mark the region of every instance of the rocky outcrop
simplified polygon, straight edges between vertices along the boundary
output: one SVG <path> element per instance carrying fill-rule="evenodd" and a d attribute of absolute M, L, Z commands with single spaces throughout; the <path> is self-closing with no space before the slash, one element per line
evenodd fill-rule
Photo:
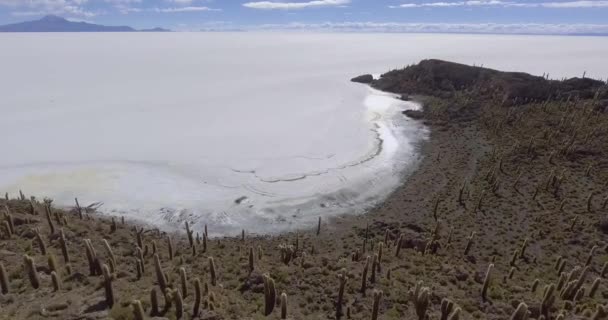
<path fill-rule="evenodd" d="M 374 80 L 373 76 L 370 74 L 366 74 L 354 78 L 350 80 L 353 82 L 368 84 L 372 83 Z"/>

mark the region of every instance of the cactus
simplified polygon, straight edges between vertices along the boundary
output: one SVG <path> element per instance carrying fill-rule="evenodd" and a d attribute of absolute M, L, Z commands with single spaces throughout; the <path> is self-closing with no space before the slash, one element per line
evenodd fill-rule
<path fill-rule="evenodd" d="M 181 283 L 182 291 L 183 298 L 186 298 L 188 295 L 187 280 L 187 276 L 185 268 L 183 268 L 183 267 L 179 269 Z"/>
<path fill-rule="evenodd" d="M 483 301 L 487 301 L 487 292 L 489 285 L 490 287 L 491 279 L 491 271 L 493 270 L 494 266 L 495 265 L 491 263 L 488 267 L 486 273 L 483 284 L 481 294 Z"/>
<path fill-rule="evenodd" d="M 143 248 L 143 233 L 144 229 L 142 226 L 142 228 L 138 230 L 136 226 L 135 229 L 136 235 L 136 239 L 138 247 Z"/>
<path fill-rule="evenodd" d="M 338 275 L 339 282 L 339 286 L 338 299 L 336 305 L 336 319 L 340 319 L 342 315 L 342 308 L 344 296 L 345 286 L 347 278 L 346 271 L 346 269 L 342 269 L 340 273 Z"/>
<path fill-rule="evenodd" d="M 110 245 L 106 239 L 103 239 L 104 246 L 108 255 L 110 263 L 110 270 L 113 274 L 115 272 L 116 260 Z"/>
<path fill-rule="evenodd" d="M 87 258 L 89 263 L 89 267 L 90 275 L 94 276 L 99 274 L 99 261 L 95 250 L 91 243 L 90 239 L 86 239 L 84 240 L 85 246 L 85 250 Z"/>
<path fill-rule="evenodd" d="M 179 290 L 176 290 L 174 293 L 175 307 L 175 311 L 176 319 L 181 319 L 183 315 L 183 310 L 184 308 L 183 303 L 183 299 L 181 294 Z"/>
<path fill-rule="evenodd" d="M 525 258 L 525 251 L 527 247 L 528 243 L 528 239 L 526 239 L 528 238 L 524 239 L 524 241 L 520 250 L 520 257 L 521 259 Z"/>
<path fill-rule="evenodd" d="M 373 320 L 377 320 L 378 318 L 380 303 L 380 299 L 382 298 L 383 292 L 378 290 L 374 290 L 373 295 L 373 301 L 372 314 L 371 319 Z"/>
<path fill-rule="evenodd" d="M 608 314 L 607 310 L 606 312 L 606 307 L 601 305 L 597 305 L 597 308 L 591 319 L 593 320 L 597 320 L 604 319 Z"/>
<path fill-rule="evenodd" d="M 60 233 L 60 237 L 59 237 L 62 254 L 64 258 L 64 263 L 69 263 L 70 261 L 69 255 L 67 247 L 67 242 L 64 231 L 61 228 Z"/>
<path fill-rule="evenodd" d="M 153 258 L 154 259 L 156 275 L 157 275 L 157 280 L 162 292 L 165 293 L 167 288 L 167 279 L 166 279 L 161 266 L 160 260 L 157 254 L 155 254 Z"/>
<path fill-rule="evenodd" d="M 211 280 L 211 285 L 214 286 L 216 285 L 217 281 L 217 272 L 215 263 L 213 257 L 209 257 L 208 259 L 210 272 Z"/>
<path fill-rule="evenodd" d="M 467 256 L 471 248 L 474 237 L 476 233 L 473 231 L 468 238 L 464 253 L 465 256 Z"/>
<path fill-rule="evenodd" d="M 527 320 L 529 316 L 528 311 L 528 306 L 523 302 L 521 302 L 518 306 L 514 313 L 512 315 L 510 319 L 513 320 Z"/>
<path fill-rule="evenodd" d="M 448 320 L 459 320 L 460 318 L 461 308 L 457 307 L 449 316 L 447 319 Z"/>
<path fill-rule="evenodd" d="M 484 190 L 481 194 L 479 198 L 476 206 L 474 210 L 474 213 L 476 213 L 481 210 L 482 210 L 482 206 L 484 197 L 485 197 L 486 191 Z"/>
<path fill-rule="evenodd" d="M 511 258 L 509 265 L 513 267 L 516 265 L 517 260 L 520 255 L 521 257 L 520 250 L 515 250 Z"/>
<path fill-rule="evenodd" d="M 269 275 L 265 274 L 263 280 L 264 278 L 264 298 L 265 304 L 264 315 L 267 316 L 271 314 L 274 309 L 276 302 L 276 294 L 275 283 L 273 279 Z"/>
<path fill-rule="evenodd" d="M 197 277 L 194 281 L 195 295 L 193 310 L 193 316 L 194 318 L 198 317 L 200 310 L 200 305 L 202 297 L 201 296 L 201 286 L 200 281 Z"/>
<path fill-rule="evenodd" d="M 61 284 L 60 280 L 56 271 L 52 271 L 51 274 L 52 283 L 54 291 L 59 291 L 61 288 Z"/>
<path fill-rule="evenodd" d="M 511 267 L 508 277 L 508 279 L 512 279 L 513 276 L 516 269 L 515 267 Z"/>
<path fill-rule="evenodd" d="M 155 287 L 153 287 L 150 292 L 150 297 L 151 309 L 150 316 L 154 316 L 152 317 L 159 315 L 159 311 L 158 296 L 157 291 Z"/>
<path fill-rule="evenodd" d="M 440 201 L 440 200 L 441 199 L 437 198 L 434 204 L 433 211 L 433 217 L 436 222 L 438 221 L 438 209 Z"/>
<path fill-rule="evenodd" d="M 460 189 L 459 190 L 458 203 L 462 206 L 464 206 L 464 196 L 466 185 L 466 180 L 465 180 L 462 185 Z"/>
<path fill-rule="evenodd" d="M 249 249 L 248 260 L 249 272 L 251 272 L 253 271 L 255 267 L 254 266 L 254 252 L 253 247 L 250 247 Z"/>
<path fill-rule="evenodd" d="M 171 237 L 167 237 L 167 244 L 168 248 L 169 260 L 172 261 L 174 257 L 174 252 L 173 243 Z"/>
<path fill-rule="evenodd" d="M 206 231 L 203 235 L 203 252 L 206 252 L 207 250 L 207 241 L 208 239 Z"/>
<path fill-rule="evenodd" d="M 395 248 L 395 256 L 398 257 L 399 257 L 399 255 L 403 240 L 403 234 L 400 234 L 397 240 L 396 239 Z"/>
<path fill-rule="evenodd" d="M 591 264 L 593 256 L 594 256 L 596 249 L 597 251 L 598 246 L 596 245 L 594 245 L 591 249 L 589 253 L 588 257 L 586 261 L 585 266 L 589 266 Z"/>
<path fill-rule="evenodd" d="M 55 233 L 55 227 L 51 217 L 52 213 L 51 203 L 49 202 L 45 202 L 45 211 L 47 219 L 47 221 L 49 225 L 50 233 L 53 234 Z"/>
<path fill-rule="evenodd" d="M 29 279 L 31 284 L 34 289 L 38 289 L 40 285 L 40 282 L 37 270 L 33 258 L 29 257 L 28 255 L 24 255 L 24 261 L 25 269 L 28 274 Z"/>
<path fill-rule="evenodd" d="M 317 233 L 316 231 L 317 236 L 320 235 L 321 229 L 321 217 L 318 218 Z"/>
<path fill-rule="evenodd" d="M 535 279 L 532 285 L 531 290 L 532 293 L 536 292 L 536 290 L 540 282 L 539 279 Z"/>
<path fill-rule="evenodd" d="M 112 275 L 111 275 L 109 267 L 105 264 L 102 265 L 102 270 L 104 281 L 106 304 L 110 309 L 113 307 L 115 301 L 113 289 L 112 284 Z"/>
<path fill-rule="evenodd" d="M 378 245 L 377 262 L 377 271 L 380 272 L 381 270 L 381 263 L 383 251 L 384 244 L 381 241 Z"/>
<path fill-rule="evenodd" d="M 53 254 L 51 253 L 49 253 L 47 257 L 48 266 L 50 271 L 53 272 L 53 271 L 58 272 L 59 270 L 56 260 Z"/>
<path fill-rule="evenodd" d="M 189 246 L 192 247 L 194 246 L 193 231 L 190 229 L 188 221 L 185 221 L 185 226 L 188 239 L 189 243 Z"/>
<path fill-rule="evenodd" d="M 245 231 L 246 230 L 242 229 L 241 236 L 241 242 L 245 242 Z"/>
<path fill-rule="evenodd" d="M 281 315 L 281 319 L 287 319 L 287 294 L 284 292 L 283 292 L 280 297 Z"/>
<path fill-rule="evenodd" d="M 589 292 L 589 296 L 590 298 L 594 298 L 596 292 L 599 287 L 601 279 L 600 277 L 597 277 L 592 284 L 591 288 Z"/>
<path fill-rule="evenodd" d="M 410 291 L 410 298 L 414 304 L 417 316 L 418 316 L 419 320 L 424 320 L 426 317 L 427 310 L 430 303 L 430 292 L 429 288 L 422 287 L 422 281 L 418 281 L 413 291 Z"/>
<path fill-rule="evenodd" d="M 549 318 L 549 312 L 556 298 L 555 293 L 556 289 L 555 285 L 551 284 L 545 287 L 541 304 L 541 314 L 545 316 L 547 318 Z"/>
<path fill-rule="evenodd" d="M 371 283 L 375 283 L 376 281 L 376 271 L 378 267 L 378 255 L 376 254 L 375 253 L 372 259 L 372 268 L 371 272 L 370 281 Z"/>
<path fill-rule="evenodd" d="M 41 255 L 46 255 L 47 253 L 47 248 L 45 243 L 40 233 L 40 229 L 39 228 L 35 228 L 34 231 L 36 240 L 40 249 L 41 253 Z"/>
<path fill-rule="evenodd" d="M 2 224 L 6 230 L 7 237 L 8 239 L 12 238 L 12 233 L 11 228 L 9 222 L 5 220 L 5 221 L 2 222 Z"/>
<path fill-rule="evenodd" d="M 0 260 L 0 292 L 5 295 L 9 293 L 9 282 L 7 273 L 5 268 L 2 262 Z"/>
<path fill-rule="evenodd" d="M 137 320 L 143 320 L 145 319 L 144 312 L 141 302 L 138 300 L 134 300 L 131 304 L 133 311 L 134 319 Z"/>
<path fill-rule="evenodd" d="M 367 256 L 366 261 L 362 274 L 361 281 L 361 285 L 360 292 L 361 292 L 364 297 L 365 295 L 365 294 L 367 286 L 367 275 L 370 264 L 370 258 L 371 257 Z"/>
<path fill-rule="evenodd" d="M 453 302 L 450 300 L 446 298 L 444 298 L 443 300 L 442 298 L 440 310 L 441 312 L 441 316 L 440 320 L 448 320 L 448 318 L 450 315 L 454 306 Z"/>

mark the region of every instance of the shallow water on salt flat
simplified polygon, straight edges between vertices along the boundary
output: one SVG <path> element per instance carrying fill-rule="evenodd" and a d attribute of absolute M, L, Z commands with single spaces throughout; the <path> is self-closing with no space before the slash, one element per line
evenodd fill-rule
<path fill-rule="evenodd" d="M 401 115 L 403 109 L 419 107 L 348 80 L 362 73 L 379 73 L 427 58 L 440 58 L 509 70 L 522 70 L 537 74 L 548 72 L 554 77 L 586 75 L 599 77 L 608 75 L 608 67 L 601 58 L 608 55 L 607 38 L 449 35 L 256 33 L 163 33 L 159 34 L 0 34 L 0 113 L 0 134 L 4 140 L 0 161 L 0 189 L 14 195 L 21 189 L 27 194 L 52 197 L 58 205 L 71 205 L 75 196 L 83 203 L 103 202 L 102 213 L 124 216 L 172 230 L 188 219 L 198 228 L 207 223 L 213 235 L 236 234 L 242 229 L 258 233 L 272 233 L 313 226 L 318 217 L 347 213 L 360 213 L 387 196 L 403 181 L 402 177 L 420 160 L 415 145 L 429 134 L 424 126 Z"/>

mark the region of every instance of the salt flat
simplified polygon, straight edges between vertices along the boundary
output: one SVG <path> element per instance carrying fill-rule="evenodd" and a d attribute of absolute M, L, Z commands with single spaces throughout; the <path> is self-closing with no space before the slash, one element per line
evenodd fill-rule
<path fill-rule="evenodd" d="M 402 109 L 419 107 L 349 81 L 351 77 L 364 73 L 379 73 L 427 58 L 438 58 L 501 69 L 524 71 L 539 75 L 549 71 L 551 77 L 580 76 L 585 70 L 590 77 L 608 77 L 608 66 L 603 62 L 608 53 L 608 38 L 588 37 L 368 34 L 235 33 L 63 34 L 0 34 L 0 134 L 4 140 L 0 161 L 0 190 L 15 194 L 20 188 L 28 194 L 53 197 L 58 205 L 71 205 L 75 196 L 85 203 L 101 201 L 103 213 L 126 216 L 171 230 L 187 219 L 199 227 L 206 223 L 215 234 L 235 234 L 242 229 L 260 233 L 280 232 L 314 224 L 319 216 L 359 212 L 383 199 L 403 181 L 402 177 L 419 161 L 415 145 L 429 134 L 422 124 L 401 117 Z"/>

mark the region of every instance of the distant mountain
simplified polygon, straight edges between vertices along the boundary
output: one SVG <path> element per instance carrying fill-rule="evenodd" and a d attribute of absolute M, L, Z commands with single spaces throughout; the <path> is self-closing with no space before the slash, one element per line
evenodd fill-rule
<path fill-rule="evenodd" d="M 64 18 L 53 15 L 48 15 L 38 20 L 5 25 L 0 26 L 0 32 L 135 32 L 135 29 L 128 26 L 107 26 L 82 22 L 76 22 L 70 21 Z M 154 32 L 164 32 L 169 30 L 159 28 L 144 30 L 141 31 Z"/>
<path fill-rule="evenodd" d="M 158 27 L 156 28 L 148 29 L 144 29 L 138 30 L 141 32 L 172 32 L 172 30 L 162 28 Z"/>

